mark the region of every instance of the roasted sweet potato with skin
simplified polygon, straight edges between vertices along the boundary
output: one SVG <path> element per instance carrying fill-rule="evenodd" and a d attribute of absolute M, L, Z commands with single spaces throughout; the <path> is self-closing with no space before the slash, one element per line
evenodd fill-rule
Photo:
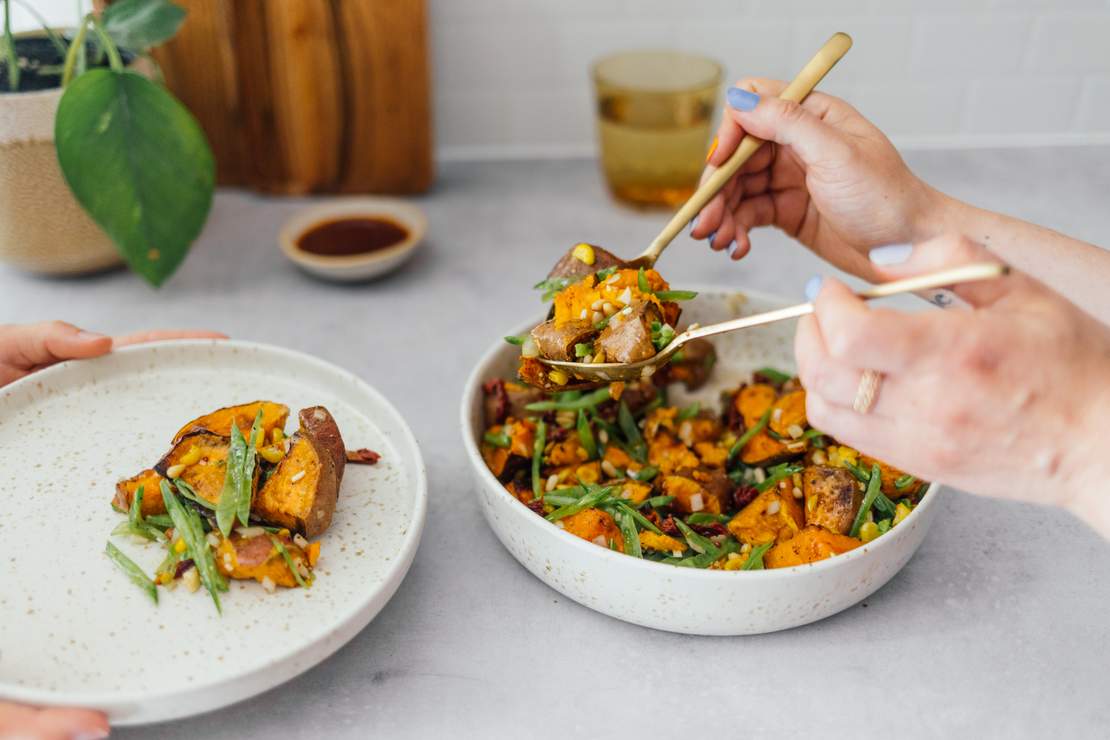
<path fill-rule="evenodd" d="M 726 527 L 741 542 L 756 545 L 788 539 L 802 528 L 804 521 L 802 509 L 790 493 L 775 487 L 761 493 L 750 503 L 733 517 Z"/>
<path fill-rule="evenodd" d="M 596 340 L 596 347 L 605 352 L 605 359 L 609 362 L 632 363 L 647 359 L 657 354 L 652 339 L 651 326 L 653 322 L 663 323 L 659 308 L 655 304 L 645 301 L 635 301 L 630 314 L 619 312 L 613 316 Z"/>
<path fill-rule="evenodd" d="M 192 420 L 181 428 L 173 438 L 172 444 L 176 444 L 187 435 L 201 431 L 224 437 L 230 437 L 232 424 L 238 425 L 245 438 L 249 438 L 250 431 L 260 408 L 263 410 L 262 429 L 268 440 L 273 428 L 284 428 L 290 410 L 286 406 L 268 401 L 256 401 L 246 404 L 226 407 Z"/>
<path fill-rule="evenodd" d="M 216 565 L 225 576 L 233 579 L 262 581 L 267 577 L 275 585 L 289 588 L 298 587 L 296 579 L 268 533 L 257 534 L 246 538 L 234 531 L 229 538 L 221 537 L 215 553 Z M 312 552 L 319 553 L 319 544 L 309 545 L 309 553 L 297 546 L 288 534 L 274 534 L 289 554 L 296 567 L 301 566 L 300 575 L 307 584 L 311 578 L 311 566 L 316 559 Z"/>
<path fill-rule="evenodd" d="M 829 531 L 818 526 L 807 526 L 791 538 L 776 544 L 764 554 L 764 564 L 766 568 L 777 568 L 794 566 L 819 561 L 848 551 L 863 544 L 858 539 Z"/>
<path fill-rule="evenodd" d="M 155 466 L 155 471 L 164 476 L 169 468 L 180 463 L 182 458 L 192 453 L 192 447 L 197 447 L 200 453 L 200 459 L 191 465 L 187 465 L 179 477 L 191 486 L 200 497 L 215 504 L 220 500 L 226 475 L 226 464 L 230 443 L 225 437 L 203 432 L 195 432 L 179 440 L 170 451 Z M 256 467 L 256 481 L 258 471 Z"/>
<path fill-rule="evenodd" d="M 566 531 L 600 546 L 608 548 L 610 540 L 614 541 L 617 547 L 623 550 L 623 539 L 619 529 L 615 522 L 609 514 L 599 509 L 590 508 L 559 520 Z"/>
<path fill-rule="evenodd" d="M 301 428 L 292 438 L 288 451 L 278 464 L 276 469 L 256 495 L 252 507 L 252 516 L 264 521 L 285 527 L 313 539 L 324 532 L 330 524 L 337 500 L 345 457 L 345 447 L 337 426 L 328 411 L 322 407 L 311 407 L 300 411 Z"/>
<path fill-rule="evenodd" d="M 333 461 L 338 482 L 342 481 L 346 463 L 346 447 L 338 426 L 329 411 L 324 406 L 316 406 L 303 409 L 298 414 L 301 434 L 311 437 L 316 445 L 328 451 Z"/>
<path fill-rule="evenodd" d="M 116 494 L 112 503 L 117 510 L 127 512 L 139 487 L 143 486 L 144 490 L 142 505 L 142 515 L 146 516 L 165 513 L 164 505 L 160 491 L 160 482 L 163 478 L 156 470 L 148 469 L 130 478 L 118 482 L 116 486 Z"/>
<path fill-rule="evenodd" d="M 710 377 L 711 371 L 716 362 L 716 353 L 712 343 L 703 339 L 695 339 L 685 344 L 668 365 L 662 369 L 661 382 L 665 384 L 680 382 L 684 384 L 688 391 L 695 391 L 704 385 Z"/>
<path fill-rule="evenodd" d="M 568 250 L 552 269 L 548 275 L 549 278 L 568 277 L 583 277 L 609 267 L 622 265 L 623 261 L 608 251 L 596 245 L 590 245 L 594 252 L 594 263 L 588 265 L 574 256 L 575 245 Z"/>
<path fill-rule="evenodd" d="M 853 474 L 845 468 L 828 466 L 808 466 L 802 473 L 805 515 L 806 524 L 819 526 L 840 534 L 847 534 L 850 530 L 862 501 L 863 495 Z"/>
<path fill-rule="evenodd" d="M 572 361 L 576 360 L 575 347 L 577 343 L 587 343 L 592 344 L 597 332 L 592 321 L 587 319 L 572 321 L 557 327 L 554 320 L 546 321 L 532 329 L 531 336 L 535 341 L 541 356 L 550 359 Z"/>
<path fill-rule="evenodd" d="M 726 508 L 730 486 L 727 476 L 720 470 L 696 470 L 683 470 L 679 474 L 665 475 L 662 480 L 662 494 L 676 497 L 671 506 L 687 514 L 702 512 L 718 514 Z"/>

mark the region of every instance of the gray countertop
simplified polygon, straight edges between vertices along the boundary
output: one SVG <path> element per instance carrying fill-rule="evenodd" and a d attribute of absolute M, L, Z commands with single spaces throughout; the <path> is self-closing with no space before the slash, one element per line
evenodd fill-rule
<path fill-rule="evenodd" d="M 820 727 L 822 736 L 1103 736 L 1110 724 L 1110 546 L 1063 512 L 951 494 L 919 553 L 894 580 L 860 605 L 819 623 L 777 634 L 740 638 L 696 638 L 653 631 L 612 620 L 570 601 L 532 577 L 501 547 L 478 513 L 456 422 L 463 378 L 485 348 L 521 317 L 538 312 L 537 297 L 526 287 L 565 246 L 584 239 L 630 253 L 653 236 L 664 216 L 627 211 L 608 201 L 593 163 L 575 161 L 445 165 L 435 192 L 419 200 L 430 218 L 430 238 L 416 259 L 383 281 L 348 288 L 316 282 L 291 267 L 275 245 L 279 226 L 306 201 L 221 192 L 206 230 L 178 275 L 157 293 L 123 271 L 76 280 L 41 280 L 0 268 L 0 320 L 20 322 L 59 318 L 109 333 L 152 327 L 201 326 L 304 351 L 352 370 L 383 391 L 406 416 L 423 448 L 430 478 L 430 512 L 422 544 L 408 577 L 382 614 L 337 654 L 293 681 L 240 705 L 187 721 L 117 732 L 118 736 L 175 738 L 536 737 L 663 735 L 767 736 Z M 1110 243 L 1110 149 L 917 152 L 907 158 L 927 180 L 958 197 L 1033 220 L 1090 241 Z M 828 269 L 777 233 L 759 232 L 753 255 L 737 265 L 682 236 L 666 257 L 667 276 L 674 285 L 705 283 L 800 293 L 806 277 Z"/>

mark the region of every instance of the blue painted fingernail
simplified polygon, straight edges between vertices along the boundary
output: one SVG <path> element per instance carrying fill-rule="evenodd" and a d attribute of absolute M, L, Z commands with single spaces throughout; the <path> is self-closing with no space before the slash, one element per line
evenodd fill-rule
<path fill-rule="evenodd" d="M 808 280 L 805 285 L 804 292 L 806 299 L 811 302 L 814 301 L 819 291 L 823 281 L 823 277 L 819 275 L 815 275 Z"/>
<path fill-rule="evenodd" d="M 911 256 L 913 249 L 912 244 L 899 244 L 884 246 L 873 249 L 869 252 L 869 258 L 872 264 L 880 266 L 890 266 L 905 263 Z"/>
<path fill-rule="evenodd" d="M 717 232 L 715 231 L 714 231 L 707 237 L 707 241 L 710 247 L 712 247 Z"/>
<path fill-rule="evenodd" d="M 727 100 L 729 105 L 733 108 L 740 111 L 751 111 L 756 107 L 760 99 L 760 95 L 738 87 L 731 87 L 727 92 Z"/>

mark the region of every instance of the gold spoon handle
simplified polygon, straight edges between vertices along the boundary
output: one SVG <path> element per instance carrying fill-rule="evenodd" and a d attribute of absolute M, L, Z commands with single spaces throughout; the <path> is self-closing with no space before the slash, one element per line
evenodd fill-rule
<path fill-rule="evenodd" d="M 672 241 L 737 172 L 740 168 L 765 142 L 761 139 L 749 134 L 745 136 L 736 150 L 725 163 L 708 177 L 679 209 L 639 259 L 652 264 Z M 853 43 L 847 34 L 838 32 L 832 36 L 802 69 L 779 97 L 783 99 L 798 102 L 802 102 L 823 78 L 847 52 Z"/>
<path fill-rule="evenodd" d="M 858 297 L 867 300 L 972 282 L 994 279 L 1009 273 L 1008 265 L 999 263 L 974 263 L 967 265 L 877 285 L 855 293 Z M 812 302 L 730 320 L 685 331 L 678 341 L 673 342 L 667 349 L 676 348 L 688 341 L 802 316 L 813 312 L 814 308 Z"/>

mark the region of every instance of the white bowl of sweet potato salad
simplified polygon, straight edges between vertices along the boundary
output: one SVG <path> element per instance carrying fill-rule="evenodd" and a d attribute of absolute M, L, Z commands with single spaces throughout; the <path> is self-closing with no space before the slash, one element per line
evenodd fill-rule
<path fill-rule="evenodd" d="M 462 404 L 463 434 L 483 511 L 498 538 L 527 569 L 564 595 L 610 616 L 658 629 L 697 634 L 751 634 L 785 629 L 821 619 L 861 601 L 897 573 L 917 550 L 934 515 L 940 486 L 919 480 L 811 428 L 805 417 L 805 391 L 792 373 L 792 321 L 715 338 L 711 346 L 689 347 L 680 362 L 642 383 L 552 394 L 524 385 L 515 377 L 520 349 L 500 340 L 486 353 L 468 381 Z M 683 322 L 705 324 L 786 305 L 770 297 L 705 290 L 684 305 Z"/>

